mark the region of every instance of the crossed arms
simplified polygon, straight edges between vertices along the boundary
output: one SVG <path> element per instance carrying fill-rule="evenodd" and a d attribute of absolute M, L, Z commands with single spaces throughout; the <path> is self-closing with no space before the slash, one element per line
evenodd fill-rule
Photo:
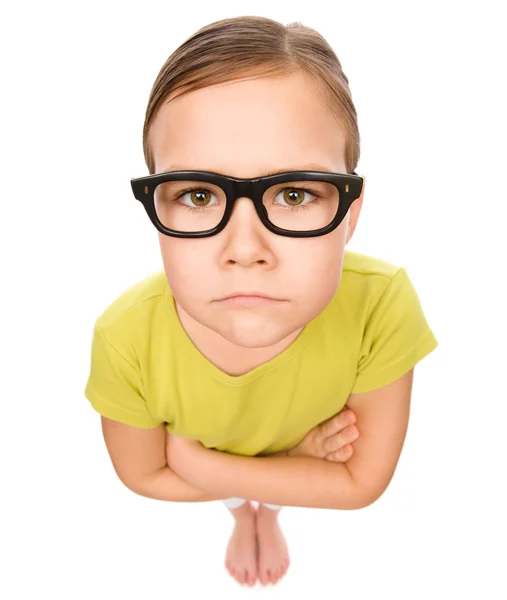
<path fill-rule="evenodd" d="M 399 459 L 407 431 L 414 368 L 397 380 L 382 388 L 361 394 L 351 394 L 347 402 L 348 407 L 356 414 L 360 437 L 354 444 L 354 456 L 346 463 L 337 463 L 318 458 L 273 456 L 265 457 L 247 457 L 232 455 L 208 449 L 197 440 L 169 435 L 167 453 L 170 467 L 182 478 L 201 490 L 224 497 L 240 497 L 252 500 L 287 506 L 298 506 L 318 508 L 351 509 L 363 508 L 375 502 L 385 491 L 392 478 Z"/>

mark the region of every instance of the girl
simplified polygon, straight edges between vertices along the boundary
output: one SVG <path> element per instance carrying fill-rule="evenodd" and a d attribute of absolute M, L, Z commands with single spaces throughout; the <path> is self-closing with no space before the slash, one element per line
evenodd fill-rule
<path fill-rule="evenodd" d="M 346 77 L 334 52 L 319 33 L 298 23 L 286 25 L 260 17 L 239 17 L 215 22 L 196 32 L 166 60 L 152 88 L 144 123 L 143 148 L 150 175 L 131 180 L 134 195 L 143 205 L 158 234 L 164 268 L 132 286 L 109 305 L 95 323 L 90 374 L 85 394 L 102 418 L 104 438 L 117 475 L 130 490 L 152 498 L 185 502 L 223 499 L 237 520 L 225 563 L 240 583 L 275 583 L 288 568 L 287 546 L 276 521 L 281 505 L 344 509 L 367 507 L 384 492 L 395 470 L 407 428 L 414 365 L 438 346 L 426 320 L 416 292 L 405 269 L 380 259 L 344 249 L 357 225 L 365 190 L 364 179 L 355 173 L 360 152 L 357 118 Z M 360 428 L 353 455 L 345 435 L 348 415 Z M 248 500 L 259 502 L 257 511 Z"/>

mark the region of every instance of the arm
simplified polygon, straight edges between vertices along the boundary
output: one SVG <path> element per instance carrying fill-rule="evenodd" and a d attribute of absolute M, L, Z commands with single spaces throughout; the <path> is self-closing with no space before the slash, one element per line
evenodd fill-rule
<path fill-rule="evenodd" d="M 199 443 L 188 443 L 182 452 L 182 442 L 177 441 L 171 448 L 171 459 L 169 463 L 185 480 L 202 489 L 225 497 L 236 496 L 258 501 L 289 506 L 302 506 L 320 508 L 351 509 L 363 508 L 371 504 L 383 494 L 393 475 L 400 455 L 407 429 L 413 374 L 412 369 L 396 381 L 379 389 L 360 394 L 351 394 L 347 404 L 356 414 L 361 436 L 355 444 L 355 455 L 345 464 L 305 457 L 243 457 L 208 450 Z"/>
<path fill-rule="evenodd" d="M 166 466 L 147 476 L 135 486 L 130 488 L 133 492 L 146 497 L 159 500 L 175 502 L 206 502 L 225 499 L 227 496 L 204 491 L 192 485 L 180 477 L 170 467 Z"/>
<path fill-rule="evenodd" d="M 360 488 L 354 484 L 345 465 L 319 458 L 282 456 L 250 457 L 232 455 L 188 444 L 182 449 L 187 442 L 178 441 L 174 446 L 180 448 L 177 466 L 171 459 L 171 467 L 191 484 L 223 497 L 240 497 L 252 500 L 289 506 L 351 509 L 361 507 Z M 339 494 L 340 506 L 335 506 Z"/>
<path fill-rule="evenodd" d="M 167 466 L 165 451 L 167 432 L 163 424 L 153 428 L 143 428 L 135 427 L 101 416 L 102 430 L 107 449 L 116 473 L 126 487 L 137 494 L 154 499 L 181 502 L 200 502 L 217 500 L 225 498 L 197 488 L 184 480 Z"/>

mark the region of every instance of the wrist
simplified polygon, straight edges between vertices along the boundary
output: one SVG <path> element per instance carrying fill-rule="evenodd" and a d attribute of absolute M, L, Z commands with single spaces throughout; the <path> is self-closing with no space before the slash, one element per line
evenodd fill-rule
<path fill-rule="evenodd" d="M 280 451 L 273 454 L 267 456 L 271 457 L 277 457 L 288 456 L 288 451 Z"/>

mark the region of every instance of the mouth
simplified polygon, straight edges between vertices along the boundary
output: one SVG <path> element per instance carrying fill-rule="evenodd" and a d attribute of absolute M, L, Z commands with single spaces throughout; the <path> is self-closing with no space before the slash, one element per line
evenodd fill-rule
<path fill-rule="evenodd" d="M 255 292 L 250 292 L 248 293 L 239 293 L 219 299 L 216 301 L 224 304 L 240 306 L 252 306 L 268 304 L 274 304 L 284 302 L 285 300 L 275 298 Z"/>

